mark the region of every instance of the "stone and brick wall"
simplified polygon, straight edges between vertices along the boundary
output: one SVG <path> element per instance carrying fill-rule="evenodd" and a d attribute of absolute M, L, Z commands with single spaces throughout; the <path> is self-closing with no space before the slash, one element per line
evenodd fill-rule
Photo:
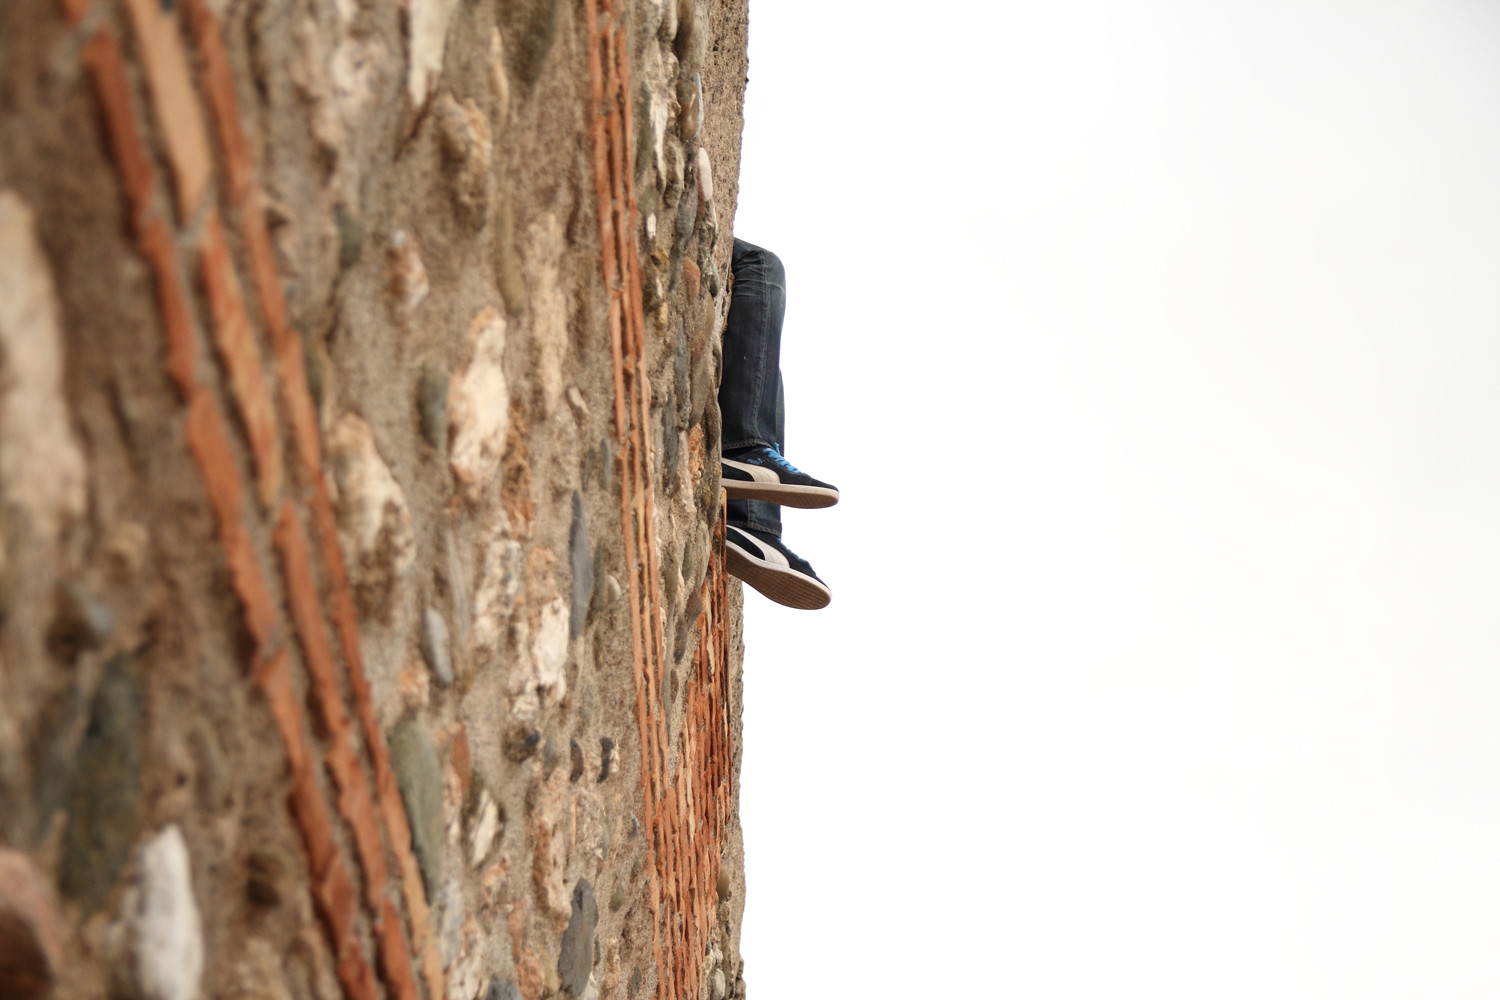
<path fill-rule="evenodd" d="M 744 3 L 730 0 L 406 0 L 398 5 L 345 0 L 41 0 L 0 8 L 0 995 L 27 997 L 719 997 L 744 991 L 737 945 L 744 893 L 737 820 L 739 588 L 723 571 L 715 395 L 746 63 Z"/>

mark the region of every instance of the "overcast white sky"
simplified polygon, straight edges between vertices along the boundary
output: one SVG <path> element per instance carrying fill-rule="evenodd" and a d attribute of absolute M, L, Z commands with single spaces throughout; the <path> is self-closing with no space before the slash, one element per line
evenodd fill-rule
<path fill-rule="evenodd" d="M 830 582 L 835 602 L 824 612 L 787 612 L 748 591 L 743 809 L 750 886 L 742 939 L 751 998 L 913 997 L 1467 1000 L 1500 996 L 1500 3 L 1433 0 L 947 3 L 911 4 L 752 0 L 750 73 L 737 234 L 779 252 L 789 271 L 785 352 L 790 460 L 843 489 L 838 508 L 787 513 L 786 541 Z"/>

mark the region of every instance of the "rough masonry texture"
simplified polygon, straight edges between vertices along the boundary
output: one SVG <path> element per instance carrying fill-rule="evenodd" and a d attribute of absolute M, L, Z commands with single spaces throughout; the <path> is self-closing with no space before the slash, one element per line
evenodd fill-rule
<path fill-rule="evenodd" d="M 716 401 L 739 155 L 747 28 L 744 0 L 39 0 L 0 4 L 0 996 L 401 1000 L 744 996 L 737 935 L 744 894 L 737 806 L 740 589 L 724 572 Z"/>

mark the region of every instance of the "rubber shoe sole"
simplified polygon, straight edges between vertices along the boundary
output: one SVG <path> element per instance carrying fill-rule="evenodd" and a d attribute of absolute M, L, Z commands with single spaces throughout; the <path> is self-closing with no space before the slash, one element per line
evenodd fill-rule
<path fill-rule="evenodd" d="M 722 457 L 721 466 L 736 473 L 750 477 L 749 481 L 722 475 L 721 483 L 730 499 L 760 500 L 803 509 L 819 509 L 833 506 L 840 500 L 837 488 L 780 482 L 775 471 L 753 464 Z"/>
<path fill-rule="evenodd" d="M 749 585 L 769 599 L 784 606 L 804 610 L 816 610 L 826 607 L 831 601 L 831 591 L 816 580 L 794 570 L 757 557 L 736 545 L 732 540 L 726 543 L 727 567 L 729 572 Z"/>
<path fill-rule="evenodd" d="M 839 500 L 839 491 L 817 487 L 770 483 L 759 483 L 720 479 L 729 499 L 762 500 L 789 507 L 804 509 L 821 509 L 836 505 Z"/>

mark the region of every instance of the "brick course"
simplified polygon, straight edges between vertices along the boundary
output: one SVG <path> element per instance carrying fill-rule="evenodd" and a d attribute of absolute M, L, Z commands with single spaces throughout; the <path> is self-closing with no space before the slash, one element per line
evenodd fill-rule
<path fill-rule="evenodd" d="M 615 0 L 586 0 L 586 22 L 600 26 L 591 36 L 592 135 L 605 283 L 610 290 L 609 319 L 616 392 L 615 409 L 622 519 L 629 579 L 632 646 L 637 682 L 637 715 L 641 738 L 643 810 L 646 822 L 658 998 L 662 1000 L 697 1000 L 703 979 L 703 961 L 716 920 L 716 889 L 731 792 L 733 749 L 730 729 L 727 578 L 723 549 L 723 518 L 719 517 L 714 556 L 703 588 L 698 647 L 694 654 L 676 774 L 668 776 L 667 749 L 670 733 L 661 695 L 666 660 L 650 444 L 650 387 L 644 374 L 645 329 L 639 253 L 633 236 L 638 227 L 632 156 L 636 148 L 624 19 Z"/>
<path fill-rule="evenodd" d="M 406 821 L 360 663 L 352 601 L 323 480 L 318 427 L 303 367 L 301 337 L 290 329 L 234 93 L 233 76 L 215 19 L 203 0 L 185 3 L 213 118 L 224 180 L 219 189 L 240 223 L 260 312 L 269 330 L 274 367 L 268 372 L 241 289 L 238 271 L 218 209 L 208 207 L 196 261 L 215 341 L 246 436 L 239 442 L 226 421 L 218 392 L 200 369 L 197 312 L 184 284 L 178 230 L 157 205 L 158 179 L 138 120 L 123 48 L 109 26 L 95 28 L 83 48 L 134 230 L 155 283 L 163 330 L 164 369 L 186 405 L 184 434 L 215 517 L 220 544 L 254 649 L 249 667 L 277 726 L 289 765 L 291 815 L 302 835 L 312 877 L 311 898 L 322 922 L 345 996 L 373 1000 L 383 995 L 356 927 L 362 918 L 371 928 L 385 995 L 406 1000 L 420 997 L 400 912 L 386 896 L 388 846 L 397 858 L 410 926 L 431 1000 L 444 996 L 444 986 Z M 128 11 L 172 174 L 178 227 L 194 222 L 215 168 L 177 17 L 150 0 L 128 0 Z M 327 744 L 321 756 L 337 790 L 333 810 L 312 761 L 319 752 L 294 683 L 280 606 L 255 538 L 269 527 L 264 514 L 284 488 L 281 420 L 289 427 L 321 545 L 308 546 L 296 498 L 283 500 L 272 533 L 282 566 L 282 581 Z M 331 580 L 337 627 L 361 726 L 351 726 L 315 569 L 314 550 Z M 364 903 L 334 828 L 335 811 L 350 830 L 365 887 Z M 259 503 L 247 492 L 240 455 L 249 454 L 259 482 Z M 90 5 L 84 0 L 59 0 L 69 22 L 81 23 Z M 280 415 L 269 387 L 280 386 Z"/>

